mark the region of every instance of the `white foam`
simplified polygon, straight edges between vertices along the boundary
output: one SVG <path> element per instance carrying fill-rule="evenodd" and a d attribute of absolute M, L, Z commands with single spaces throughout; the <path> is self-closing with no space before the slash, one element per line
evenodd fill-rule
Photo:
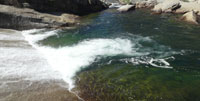
<path fill-rule="evenodd" d="M 5 77 L 14 78 L 21 78 L 38 79 L 44 79 L 55 78 L 55 75 L 51 75 L 55 73 L 49 73 L 50 71 L 48 66 L 46 60 L 45 60 L 41 57 L 40 56 L 35 50 L 31 49 L 12 48 L 0 48 L 1 55 L 0 56 L 0 76 L 1 78 Z"/>
<path fill-rule="evenodd" d="M 120 61 L 127 63 L 132 63 L 134 65 L 140 65 L 141 64 L 150 65 L 154 67 L 165 68 L 174 68 L 172 67 L 171 67 L 169 62 L 166 61 L 169 59 L 176 59 L 173 57 L 165 58 L 161 59 L 163 58 L 159 59 L 155 59 L 150 57 L 147 57 L 143 58 L 145 57 L 141 57 L 139 58 L 132 58 L 120 59 Z M 108 63 L 111 64 L 111 62 Z"/>
<path fill-rule="evenodd" d="M 56 35 L 56 32 L 52 31 L 44 34 L 41 34 L 33 35 L 29 33 L 34 31 L 24 31 L 23 34 L 27 40 L 45 56 L 48 62 L 52 67 L 55 71 L 59 71 L 63 76 L 63 79 L 69 83 L 70 84 L 70 88 L 73 88 L 73 85 L 72 78 L 78 70 L 79 70 L 83 67 L 87 66 L 94 62 L 97 57 L 102 57 L 113 56 L 122 54 L 125 55 L 130 55 L 134 53 L 133 48 L 134 44 L 132 44 L 130 40 L 117 38 L 118 39 L 96 39 L 86 40 L 81 42 L 76 45 L 72 46 L 68 46 L 56 49 L 51 47 L 39 46 L 39 45 L 35 43 L 39 40 L 41 40 L 53 35 Z"/>
<path fill-rule="evenodd" d="M 38 31 L 36 30 L 33 30 L 29 31 L 24 31 L 22 32 L 25 37 L 26 40 L 34 47 L 40 51 L 47 60 L 53 70 L 57 71 L 62 74 L 62 78 L 68 83 L 69 83 L 69 89 L 73 88 L 74 87 L 72 78 L 75 74 L 78 71 L 82 68 L 88 66 L 93 63 L 97 59 L 104 57 L 120 55 L 135 56 L 142 56 L 150 54 L 147 52 L 137 52 L 139 49 L 135 47 L 140 46 L 137 42 L 141 39 L 142 40 L 150 39 L 146 38 L 142 38 L 136 39 L 136 43 L 132 42 L 128 39 L 114 38 L 116 39 L 90 39 L 82 41 L 75 45 L 71 46 L 67 46 L 59 48 L 55 48 L 44 46 L 38 45 L 37 42 L 44 39 L 57 34 L 57 31 L 53 31 L 45 32 L 38 34 L 31 34 Z M 151 59 L 148 61 L 143 61 L 139 59 L 137 60 L 130 59 L 132 60 L 126 60 L 129 62 L 140 64 L 140 63 L 145 64 L 149 64 L 156 67 L 169 68 L 171 68 L 169 63 L 164 59 Z M 159 65 L 156 63 L 160 63 L 164 65 Z M 112 61 L 108 62 L 111 63 Z"/>
<path fill-rule="evenodd" d="M 44 29 L 38 29 L 40 30 L 36 29 L 32 29 L 34 30 L 30 30 L 22 31 L 22 33 L 25 37 L 25 41 L 26 39 L 30 44 L 36 48 L 38 45 L 35 43 L 37 42 L 44 39 L 48 38 L 48 37 L 56 35 L 58 30 L 49 31 L 47 32 L 43 32 Z M 33 33 L 37 33 L 35 32 L 40 32 L 43 34 L 32 35 Z"/>
<path fill-rule="evenodd" d="M 48 64 L 45 58 L 40 55 L 37 50 L 27 45 L 28 44 L 23 37 L 20 32 L 14 31 L 9 32 L 9 30 L 7 31 L 0 32 L 0 76 L 0 80 L 9 79 L 23 79 L 34 80 L 49 79 L 54 79 L 60 76 L 55 76 L 59 73 L 57 73 L 49 69 L 50 66 Z"/>

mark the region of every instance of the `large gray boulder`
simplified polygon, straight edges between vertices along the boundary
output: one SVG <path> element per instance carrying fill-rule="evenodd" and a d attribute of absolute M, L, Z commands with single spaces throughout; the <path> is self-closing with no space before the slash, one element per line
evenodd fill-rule
<path fill-rule="evenodd" d="M 149 8 L 153 7 L 157 4 L 157 0 L 149 0 L 145 1 L 140 1 L 136 2 L 136 8 Z"/>
<path fill-rule="evenodd" d="M 135 5 L 124 5 L 119 8 L 117 10 L 121 12 L 127 12 L 135 9 Z"/>
<path fill-rule="evenodd" d="M 184 14 L 181 18 L 183 20 L 194 24 L 198 24 L 198 19 L 197 15 L 194 11 L 190 11 L 190 12 Z"/>
<path fill-rule="evenodd" d="M 180 3 L 181 7 L 175 11 L 177 12 L 175 13 L 186 13 L 191 11 L 200 12 L 200 3 L 199 5 L 198 1 L 194 2 L 185 2 L 181 1 Z"/>
<path fill-rule="evenodd" d="M 12 5 L 13 6 L 22 8 L 25 7 L 31 8 L 37 11 L 42 12 L 59 12 L 70 13 L 79 15 L 83 15 L 95 12 L 100 11 L 108 7 L 107 6 L 107 5 L 99 0 L 0 0 L 0 4 L 8 5 Z"/>
<path fill-rule="evenodd" d="M 12 6 L 0 5 L 0 28 L 7 28 L 20 30 L 36 28 L 56 28 L 65 27 L 69 27 L 78 23 L 78 16 L 74 15 L 67 14 L 63 14 L 60 16 L 53 15 L 49 14 L 43 13 L 38 12 L 32 9 L 24 8 L 17 8 Z"/>
<path fill-rule="evenodd" d="M 180 2 L 179 0 L 164 0 L 163 2 L 159 3 L 156 5 L 155 6 L 152 10 L 156 12 L 170 12 L 174 11 L 179 8 L 181 7 Z"/>

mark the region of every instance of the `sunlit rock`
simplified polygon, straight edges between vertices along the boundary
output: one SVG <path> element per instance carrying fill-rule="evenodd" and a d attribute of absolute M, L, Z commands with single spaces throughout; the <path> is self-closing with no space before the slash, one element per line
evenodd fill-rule
<path fill-rule="evenodd" d="M 179 13 L 184 13 L 192 11 L 200 11 L 200 4 L 199 4 L 196 2 L 183 2 L 181 1 L 180 3 L 181 7 L 174 12 Z"/>
<path fill-rule="evenodd" d="M 123 5 L 125 6 L 121 6 L 120 8 L 116 9 L 121 12 L 125 12 L 130 11 L 135 9 L 135 5 Z"/>
<path fill-rule="evenodd" d="M 187 13 L 182 16 L 181 19 L 188 22 L 195 24 L 198 24 L 197 17 L 197 13 L 196 15 L 194 11 L 191 11 Z"/>
<path fill-rule="evenodd" d="M 50 14 L 42 13 L 36 11 L 32 9 L 24 8 L 16 8 L 11 6 L 1 5 L 0 6 L 0 27 L 3 28 L 9 28 L 23 30 L 23 29 L 40 28 L 55 28 L 64 27 L 68 27 L 72 24 L 76 24 L 78 16 L 73 15 L 69 14 L 63 14 L 60 16 Z"/>
<path fill-rule="evenodd" d="M 161 12 L 159 11 L 164 12 L 171 12 L 179 8 L 180 6 L 180 1 L 178 0 L 165 0 L 165 1 L 156 5 L 152 10 L 156 12 Z"/>

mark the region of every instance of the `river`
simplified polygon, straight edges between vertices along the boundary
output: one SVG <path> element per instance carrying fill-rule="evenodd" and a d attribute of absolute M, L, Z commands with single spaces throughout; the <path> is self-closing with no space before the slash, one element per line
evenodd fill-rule
<path fill-rule="evenodd" d="M 34 61 L 27 61 L 30 63 L 27 67 L 22 64 L 15 65 L 22 62 L 20 61 L 8 62 L 11 66 L 1 69 L 1 77 L 11 77 L 8 75 L 20 75 L 20 79 L 34 82 L 47 81 L 52 81 L 61 87 L 68 89 L 71 92 L 78 94 L 79 97 L 87 101 L 122 101 L 145 100 L 166 100 L 175 101 L 179 100 L 186 101 L 191 100 L 195 101 L 200 100 L 200 39 L 200 26 L 189 24 L 178 20 L 179 15 L 168 14 L 154 15 L 147 9 L 142 9 L 131 12 L 124 13 L 120 13 L 115 9 L 109 9 L 104 11 L 86 16 L 81 19 L 81 24 L 77 28 L 64 30 L 36 29 L 19 32 L 24 36 L 24 38 L 35 50 L 34 52 L 14 49 L 9 49 L 8 51 L 18 52 L 19 57 L 24 58 L 37 56 Z M 4 51 L 4 58 L 10 55 Z M 37 50 L 39 55 L 34 55 Z M 30 52 L 27 56 L 23 53 Z M 2 50 L 8 48 L 0 48 Z M 37 58 L 41 58 L 39 62 Z M 10 61 L 8 59 L 4 61 Z M 68 87 L 62 87 L 66 85 Z M 1 61 L 2 66 L 3 61 Z"/>

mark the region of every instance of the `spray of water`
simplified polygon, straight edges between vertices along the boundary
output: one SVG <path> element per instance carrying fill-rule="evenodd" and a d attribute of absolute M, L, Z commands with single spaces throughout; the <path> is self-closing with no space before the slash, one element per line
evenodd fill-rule
<path fill-rule="evenodd" d="M 69 88 L 70 90 L 74 87 L 72 77 L 76 75 L 74 74 L 81 69 L 92 64 L 97 58 L 120 55 L 135 56 L 146 55 L 149 53 L 143 52 L 137 52 L 138 48 L 136 48 L 136 43 L 131 42 L 131 40 L 127 39 L 116 38 L 114 39 L 94 39 L 84 40 L 75 45 L 71 46 L 67 46 L 59 48 L 53 48 L 48 46 L 44 46 L 37 44 L 38 41 L 43 40 L 51 36 L 57 35 L 57 31 L 51 31 L 45 32 L 38 34 L 32 34 L 38 32 L 38 30 L 31 30 L 27 31 L 22 32 L 26 40 L 35 48 L 40 51 L 47 60 L 50 65 L 52 69 L 62 74 L 62 78 L 68 83 L 69 83 Z M 157 59 L 151 59 L 151 60 L 147 62 L 153 66 L 168 68 L 170 64 L 164 59 L 160 59 L 156 60 Z M 161 64 L 161 62 L 165 64 L 164 66 L 159 66 L 155 64 L 155 61 L 159 61 Z"/>

